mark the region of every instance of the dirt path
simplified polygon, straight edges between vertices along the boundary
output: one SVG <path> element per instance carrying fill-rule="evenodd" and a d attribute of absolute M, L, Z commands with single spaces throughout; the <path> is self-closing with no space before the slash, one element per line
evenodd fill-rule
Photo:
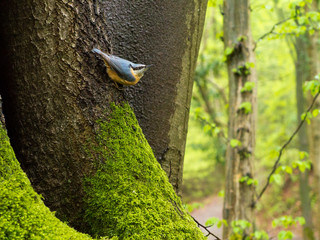
<path fill-rule="evenodd" d="M 209 197 L 203 201 L 204 205 L 202 208 L 194 210 L 191 214 L 197 221 L 204 225 L 205 225 L 206 220 L 211 217 L 216 217 L 220 219 L 222 219 L 223 202 L 223 198 L 215 196 L 210 196 L 212 197 Z M 303 239 L 301 231 L 301 229 L 292 229 L 290 230 L 294 232 L 295 236 L 292 240 L 301 240 Z M 209 230 L 222 239 L 222 226 L 220 229 L 214 226 L 210 228 L 209 229 Z M 276 236 L 277 234 L 280 230 L 278 229 L 271 228 L 267 230 L 268 234 L 271 234 L 268 236 Z M 212 235 L 207 239 L 209 240 L 213 240 L 215 239 Z M 206 231 L 202 229 L 203 233 L 206 234 L 208 233 Z M 300 225 L 299 228 L 301 228 Z"/>
<path fill-rule="evenodd" d="M 197 221 L 204 225 L 207 219 L 211 217 L 218 217 L 216 218 L 222 219 L 223 200 L 221 197 L 213 196 L 206 199 L 205 198 L 204 204 L 206 204 L 202 208 L 194 210 L 191 214 Z M 208 229 L 220 238 L 222 238 L 222 228 L 218 228 L 214 226 Z M 211 240 L 215 239 L 212 235 L 207 240 Z M 203 231 L 205 234 L 207 233 L 204 229 Z"/>

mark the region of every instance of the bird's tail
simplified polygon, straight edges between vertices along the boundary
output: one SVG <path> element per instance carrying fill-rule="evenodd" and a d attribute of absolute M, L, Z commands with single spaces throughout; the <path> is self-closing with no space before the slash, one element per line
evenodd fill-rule
<path fill-rule="evenodd" d="M 103 53 L 102 51 L 96 48 L 94 48 L 93 47 L 92 52 L 96 53 L 100 55 L 104 54 Z"/>
<path fill-rule="evenodd" d="M 92 52 L 97 54 L 101 56 L 102 58 L 108 62 L 110 61 L 110 56 L 107 54 L 96 48 L 94 48 L 93 47 Z"/>

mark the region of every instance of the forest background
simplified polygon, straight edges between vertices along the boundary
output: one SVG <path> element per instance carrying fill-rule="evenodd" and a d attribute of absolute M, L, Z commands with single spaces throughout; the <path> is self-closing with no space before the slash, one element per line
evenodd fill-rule
<path fill-rule="evenodd" d="M 258 108 L 256 118 L 256 142 L 254 166 L 254 181 L 259 193 L 274 165 L 281 148 L 292 135 L 303 117 L 297 110 L 299 100 L 297 92 L 303 92 L 302 88 L 297 88 L 298 68 L 305 74 L 304 81 L 319 79 L 317 75 L 310 76 L 310 62 L 319 67 L 319 58 L 313 59 L 309 51 L 319 51 L 319 40 L 317 33 L 319 26 L 319 4 L 311 1 L 296 1 L 284 0 L 264 1 L 251 1 L 250 9 L 252 34 L 255 44 L 256 63 L 252 66 L 256 68 L 258 77 L 257 96 Z M 188 133 L 184 170 L 183 199 L 190 204 L 189 209 L 200 208 L 209 203 L 203 200 L 212 194 L 224 198 L 226 144 L 231 139 L 227 139 L 228 133 L 228 76 L 223 37 L 223 1 L 209 1 L 203 36 L 196 71 Z M 272 226 L 276 226 L 279 221 L 286 219 L 302 216 L 302 204 L 300 196 L 299 172 L 309 172 L 310 176 L 305 187 L 310 190 L 308 200 L 313 213 L 318 212 L 317 182 L 314 167 L 308 164 L 313 162 L 307 153 L 301 152 L 299 137 L 295 137 L 281 158 L 281 165 L 271 179 L 271 186 L 259 204 L 257 210 L 257 223 L 259 228 L 276 233 Z M 308 38 L 315 38 L 317 49 L 311 50 L 310 46 L 305 48 L 299 44 L 299 39 L 308 43 Z M 302 238 L 303 226 L 298 224 L 290 227 Z M 292 19 L 297 12 L 297 6 L 302 9 L 299 22 Z M 319 128 L 308 121 L 309 134 Z M 306 15 L 308 11 L 318 17 L 312 19 Z M 313 219 L 315 226 L 319 226 L 316 219 L 314 214 Z M 305 112 L 309 103 L 302 103 Z M 302 63 L 300 55 L 304 55 L 306 60 Z M 219 220 L 213 218 L 208 224 Z M 303 91 L 304 97 L 308 96 L 307 91 Z M 312 113 L 317 117 L 318 109 Z M 310 10 L 312 4 L 317 7 Z M 302 165 L 297 167 L 301 162 L 307 163 Z"/>

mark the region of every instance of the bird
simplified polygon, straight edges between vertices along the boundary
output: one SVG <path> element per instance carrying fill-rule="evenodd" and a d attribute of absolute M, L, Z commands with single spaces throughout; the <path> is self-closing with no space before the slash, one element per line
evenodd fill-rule
<path fill-rule="evenodd" d="M 101 56 L 104 61 L 107 68 L 107 72 L 110 78 L 114 81 L 117 88 L 119 88 L 117 84 L 117 83 L 128 86 L 137 84 L 144 74 L 149 68 L 149 67 L 153 65 L 137 64 L 132 62 L 128 60 L 118 57 L 117 56 L 105 53 L 100 50 L 96 48 L 93 48 L 92 52 L 93 52 Z"/>

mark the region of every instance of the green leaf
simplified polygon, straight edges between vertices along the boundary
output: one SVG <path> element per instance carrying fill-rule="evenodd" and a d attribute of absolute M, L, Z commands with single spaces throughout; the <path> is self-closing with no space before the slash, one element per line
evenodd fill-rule
<path fill-rule="evenodd" d="M 236 39 L 240 42 L 243 41 L 247 39 L 247 36 L 240 36 Z"/>
<path fill-rule="evenodd" d="M 204 132 L 206 133 L 210 131 L 211 130 L 211 126 L 208 124 L 206 124 L 203 129 Z"/>
<path fill-rule="evenodd" d="M 220 197 L 224 197 L 225 193 L 224 194 L 224 190 L 220 190 L 222 191 L 219 191 L 218 196 Z"/>
<path fill-rule="evenodd" d="M 217 223 L 217 227 L 220 228 L 221 228 L 222 224 L 222 221 L 220 221 Z"/>
<path fill-rule="evenodd" d="M 282 178 L 280 174 L 273 174 L 270 179 L 270 183 L 274 182 L 279 185 L 282 183 Z"/>
<path fill-rule="evenodd" d="M 208 221 L 205 222 L 205 226 L 208 226 L 206 227 L 216 225 L 219 221 L 220 223 L 220 219 L 216 217 L 212 217 L 206 220 Z"/>
<path fill-rule="evenodd" d="M 247 69 L 252 68 L 256 67 L 254 66 L 256 65 L 252 62 L 247 62 L 246 61 L 245 66 Z"/>
<path fill-rule="evenodd" d="M 250 185 L 254 183 L 254 180 L 251 178 L 250 177 L 247 181 L 247 185 Z"/>
<path fill-rule="evenodd" d="M 234 48 L 227 47 L 225 50 L 225 55 L 228 56 L 232 54 L 234 50 Z"/>
<path fill-rule="evenodd" d="M 295 220 L 295 222 L 299 223 L 300 225 L 304 225 L 306 222 L 304 217 L 296 217 Z"/>
<path fill-rule="evenodd" d="M 313 28 L 309 30 L 309 35 L 313 35 L 315 32 L 315 28 L 314 30 Z"/>
<path fill-rule="evenodd" d="M 244 176 L 240 178 L 239 182 L 245 182 L 250 178 L 248 176 Z"/>
<path fill-rule="evenodd" d="M 214 136 L 218 135 L 221 131 L 222 130 L 218 127 L 215 127 L 214 129 L 213 127 L 212 134 Z"/>
<path fill-rule="evenodd" d="M 306 169 L 306 165 L 304 164 L 300 164 L 298 165 L 300 172 L 302 172 L 303 173 Z"/>
<path fill-rule="evenodd" d="M 304 151 L 300 151 L 299 154 L 299 156 L 301 160 L 308 157 L 310 155 L 308 153 Z"/>
<path fill-rule="evenodd" d="M 294 161 L 292 164 L 292 167 L 295 168 L 297 168 L 298 167 L 300 172 L 304 172 L 307 169 L 311 170 L 309 169 L 311 169 L 311 165 L 310 161 L 306 161 L 296 160 L 298 161 Z"/>
<path fill-rule="evenodd" d="M 314 109 L 312 112 L 313 117 L 317 117 L 320 111 L 320 109 Z"/>
<path fill-rule="evenodd" d="M 293 233 L 290 231 L 280 231 L 278 235 L 278 240 L 283 240 L 292 239 L 293 237 Z"/>
<path fill-rule="evenodd" d="M 255 86 L 255 82 L 246 82 L 244 86 L 241 90 L 241 92 L 248 92 L 252 91 Z"/>
<path fill-rule="evenodd" d="M 239 108 L 244 110 L 245 114 L 251 113 L 252 111 L 252 106 L 250 102 L 242 102 L 239 107 Z"/>
<path fill-rule="evenodd" d="M 286 166 L 285 168 L 285 172 L 286 172 L 291 175 L 293 172 L 292 168 L 290 166 Z"/>
<path fill-rule="evenodd" d="M 268 234 L 264 231 L 256 231 L 252 234 L 254 238 L 254 239 L 259 240 L 268 240 L 269 238 Z M 251 237 L 250 239 L 252 239 Z"/>
<path fill-rule="evenodd" d="M 240 70 L 236 68 L 233 68 L 232 71 L 234 73 L 241 74 Z"/>
<path fill-rule="evenodd" d="M 221 222 L 222 222 L 224 226 L 228 226 L 228 224 L 226 220 L 224 219 L 222 219 Z"/>
<path fill-rule="evenodd" d="M 279 155 L 279 151 L 274 149 L 272 150 L 271 150 L 269 154 L 269 158 L 277 158 Z"/>
<path fill-rule="evenodd" d="M 231 139 L 230 142 L 231 147 L 234 148 L 238 146 L 241 146 L 242 144 L 239 140 L 235 139 Z"/>
<path fill-rule="evenodd" d="M 305 82 L 304 87 L 303 85 L 303 90 L 306 91 L 310 91 L 312 96 L 314 96 L 319 92 L 320 88 L 320 83 L 319 78 L 318 80 L 316 75 L 315 79 L 317 80 L 313 80 Z"/>
<path fill-rule="evenodd" d="M 310 119 L 312 118 L 312 114 L 309 112 L 305 113 L 304 112 L 301 116 L 301 120 L 305 120 L 309 125 L 310 123 Z"/>

